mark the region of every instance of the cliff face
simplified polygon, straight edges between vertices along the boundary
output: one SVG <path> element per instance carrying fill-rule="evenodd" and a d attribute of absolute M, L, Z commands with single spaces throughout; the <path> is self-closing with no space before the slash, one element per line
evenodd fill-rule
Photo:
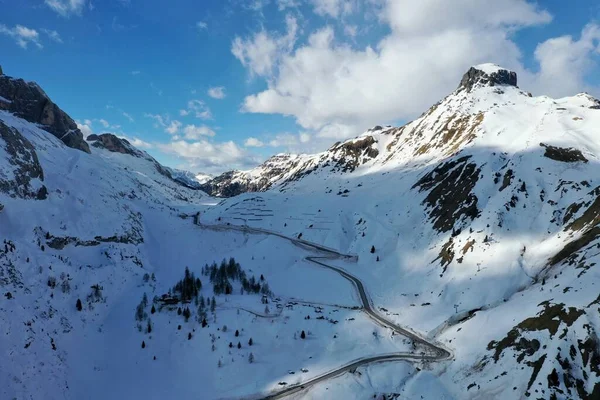
<path fill-rule="evenodd" d="M 39 125 L 45 130 L 49 132 L 59 139 L 69 147 L 90 153 L 89 145 L 85 142 L 82 132 L 77 128 L 77 124 L 67 114 L 51 101 L 44 91 L 35 83 L 31 82 L 26 82 L 22 79 L 16 79 L 2 74 L 0 69 L 0 110 L 8 111 L 25 120 Z"/>

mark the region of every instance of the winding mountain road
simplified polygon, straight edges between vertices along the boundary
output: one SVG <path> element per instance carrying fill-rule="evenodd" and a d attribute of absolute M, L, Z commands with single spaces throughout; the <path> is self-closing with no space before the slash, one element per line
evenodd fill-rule
<path fill-rule="evenodd" d="M 355 255 L 343 254 L 333 249 L 301 239 L 289 237 L 278 232 L 252 227 L 227 224 L 209 225 L 200 223 L 197 218 L 193 218 L 197 226 L 208 229 L 217 230 L 232 230 L 247 233 L 273 235 L 289 241 L 298 246 L 311 248 L 326 254 L 321 256 L 306 256 L 305 260 L 338 273 L 353 284 L 357 291 L 365 314 L 376 323 L 410 339 L 416 344 L 421 345 L 423 350 L 418 353 L 409 353 L 405 352 L 364 357 L 301 383 L 289 386 L 275 393 L 259 395 L 252 398 L 273 400 L 283 398 L 292 394 L 300 392 L 319 383 L 341 375 L 367 364 L 395 361 L 443 361 L 452 359 L 452 353 L 438 344 L 387 319 L 376 311 L 362 281 L 342 268 L 327 264 L 320 260 L 336 259 L 355 260 L 359 258 Z"/>

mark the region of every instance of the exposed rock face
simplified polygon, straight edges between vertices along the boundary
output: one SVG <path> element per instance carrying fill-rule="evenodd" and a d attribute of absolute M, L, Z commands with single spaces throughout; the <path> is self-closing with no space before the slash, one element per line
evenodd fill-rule
<path fill-rule="evenodd" d="M 517 73 L 503 69 L 498 69 L 494 72 L 486 72 L 483 70 L 472 66 L 464 75 L 460 83 L 459 88 L 463 88 L 469 92 L 477 85 L 488 86 L 505 85 L 517 87 Z"/>
<path fill-rule="evenodd" d="M 42 200 L 47 197 L 47 189 L 40 183 L 44 180 L 43 171 L 33 145 L 14 128 L 9 127 L 0 121 L 0 156 L 8 162 L 8 168 L 0 168 L 0 191 L 8 194 L 12 197 L 31 198 Z"/>
<path fill-rule="evenodd" d="M 238 181 L 234 182 L 233 180 L 240 171 L 229 171 L 220 175 L 201 185 L 200 188 L 207 193 L 213 196 L 224 197 L 232 197 L 243 193 L 257 191 L 252 189 L 252 186 L 246 181 Z"/>
<path fill-rule="evenodd" d="M 138 149 L 125 139 L 110 133 L 104 133 L 99 135 L 93 134 L 88 136 L 87 141 L 92 142 L 92 146 L 97 148 L 104 149 L 111 152 L 125 154 L 139 158 L 143 158 L 153 163 L 159 173 L 183 186 L 193 189 L 198 189 L 200 188 L 191 186 L 186 182 L 182 180 L 174 178 L 169 169 L 163 166 L 146 152 Z"/>
<path fill-rule="evenodd" d="M 469 163 L 470 156 L 466 156 L 439 165 L 416 183 L 412 188 L 417 188 L 421 191 L 430 191 L 423 203 L 427 206 L 430 219 L 433 221 L 434 228 L 440 232 L 446 232 L 452 230 L 457 222 L 464 218 L 473 220 L 480 214 L 477 207 L 478 199 L 472 192 L 478 180 L 481 170 L 475 163 Z"/>
<path fill-rule="evenodd" d="M 69 147 L 77 149 L 89 153 L 89 148 L 75 122 L 63 111 L 58 106 L 52 102 L 43 90 L 36 84 L 32 82 L 26 82 L 21 79 L 14 79 L 0 73 L 0 110 L 5 110 L 12 113 L 30 122 L 38 124 L 45 130 L 49 132 L 59 139 Z"/>
<path fill-rule="evenodd" d="M 142 158 L 146 158 L 147 154 L 139 150 L 132 145 L 125 139 L 119 138 L 113 134 L 107 133 L 98 135 L 94 134 L 88 136 L 87 140 L 93 142 L 92 146 L 99 148 L 103 148 L 109 151 L 114 152 L 131 155 L 137 157 Z"/>
<path fill-rule="evenodd" d="M 376 158 L 380 151 L 373 145 L 377 142 L 373 136 L 366 136 L 366 137 L 352 141 L 348 141 L 343 143 L 334 145 L 329 151 L 336 154 L 335 155 L 336 166 L 344 172 L 349 172 L 354 171 L 357 167 L 371 159 Z"/>
<path fill-rule="evenodd" d="M 545 152 L 544 156 L 553 160 L 558 161 L 570 163 L 571 162 L 582 162 L 587 163 L 588 161 L 585 157 L 580 150 L 572 148 L 563 148 L 555 146 L 547 145 L 543 143 L 540 143 L 540 146 L 545 147 Z"/>

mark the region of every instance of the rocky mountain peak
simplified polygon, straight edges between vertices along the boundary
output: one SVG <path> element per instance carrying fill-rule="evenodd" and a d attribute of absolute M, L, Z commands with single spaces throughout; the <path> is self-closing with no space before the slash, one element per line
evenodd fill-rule
<path fill-rule="evenodd" d="M 89 146 L 85 141 L 82 133 L 78 128 L 76 123 L 47 96 L 40 86 L 32 82 L 27 82 L 22 79 L 16 79 L 3 74 L 0 69 L 0 110 L 5 110 L 27 121 L 41 125 L 42 128 L 56 137 L 69 147 L 90 153 Z"/>
<path fill-rule="evenodd" d="M 475 86 L 496 86 L 503 85 L 517 87 L 517 75 L 515 72 L 505 69 L 494 64 L 482 64 L 472 67 L 464 74 L 458 88 L 460 90 L 465 90 L 469 93 Z"/>

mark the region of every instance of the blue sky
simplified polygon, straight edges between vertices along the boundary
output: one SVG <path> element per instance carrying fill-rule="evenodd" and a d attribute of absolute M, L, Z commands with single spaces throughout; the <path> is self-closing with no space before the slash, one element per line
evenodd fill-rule
<path fill-rule="evenodd" d="M 598 68 L 600 29 L 596 24 L 600 16 L 598 1 L 578 0 L 576 5 L 556 0 L 535 3 L 522 0 L 441 1 L 373 0 L 161 0 L 0 0 L 0 62 L 6 74 L 39 82 L 53 100 L 78 121 L 85 132 L 113 132 L 126 137 L 167 165 L 211 173 L 253 166 L 272 154 L 287 151 L 319 151 L 342 139 L 356 135 L 376 124 L 399 124 L 411 119 L 455 88 L 467 67 L 482 62 L 494 62 L 519 72 L 520 86 L 537 94 L 564 96 L 586 91 L 599 96 L 600 76 Z"/>

